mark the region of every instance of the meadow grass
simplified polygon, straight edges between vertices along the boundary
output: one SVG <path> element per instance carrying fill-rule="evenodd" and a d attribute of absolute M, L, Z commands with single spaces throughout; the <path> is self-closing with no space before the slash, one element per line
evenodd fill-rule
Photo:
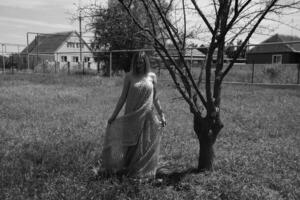
<path fill-rule="evenodd" d="M 213 172 L 197 173 L 179 173 L 197 166 L 198 143 L 192 128 L 192 117 L 186 104 L 180 97 L 173 84 L 167 81 L 160 81 L 158 87 L 160 100 L 167 117 L 167 126 L 163 132 L 160 161 L 162 166 L 178 173 L 160 183 L 152 182 L 140 184 L 125 178 L 122 181 L 115 177 L 102 177 L 94 178 L 90 169 L 100 158 L 104 133 L 107 121 L 114 108 L 121 91 L 123 81 L 121 77 L 107 78 L 92 76 L 76 76 L 27 74 L 23 75 L 0 75 L 0 199 L 165 199 L 300 199 L 300 106 L 300 92 L 299 87 L 292 88 L 284 87 L 279 88 L 235 85 L 223 85 L 221 114 L 225 125 L 215 145 L 216 154 Z"/>

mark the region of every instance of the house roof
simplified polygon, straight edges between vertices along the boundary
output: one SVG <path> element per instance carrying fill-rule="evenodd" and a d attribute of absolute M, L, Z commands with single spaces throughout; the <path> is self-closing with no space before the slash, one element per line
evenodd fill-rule
<path fill-rule="evenodd" d="M 183 56 L 186 57 L 200 58 L 204 58 L 205 56 L 205 54 L 204 54 L 200 51 L 197 49 L 186 49 L 185 51 L 184 49 Z M 169 49 L 170 56 L 175 57 L 179 57 L 179 55 L 177 51 L 178 50 L 173 49 Z"/>
<path fill-rule="evenodd" d="M 35 38 L 22 52 L 23 53 L 27 53 L 27 48 L 29 49 L 29 53 L 55 53 L 58 49 L 63 43 L 65 41 L 74 33 L 79 37 L 79 35 L 77 32 L 73 31 L 68 31 L 70 32 L 62 32 L 50 34 L 42 34 Z M 85 40 L 82 40 L 85 45 L 88 45 L 83 41 Z"/>
<path fill-rule="evenodd" d="M 194 49 L 190 50 L 186 50 L 185 55 L 185 56 L 200 57 L 205 57 L 205 54 L 204 54 L 200 51 L 197 49 Z"/>
<path fill-rule="evenodd" d="M 293 52 L 300 53 L 300 43 L 297 43 L 293 44 L 271 44 L 259 46 L 256 46 L 253 48 L 248 52 L 249 54 L 254 53 L 274 53 Z M 300 41 L 300 39 L 299 37 L 286 35 L 275 34 L 266 40 L 261 43 L 262 44 L 280 42 L 285 42 Z"/>

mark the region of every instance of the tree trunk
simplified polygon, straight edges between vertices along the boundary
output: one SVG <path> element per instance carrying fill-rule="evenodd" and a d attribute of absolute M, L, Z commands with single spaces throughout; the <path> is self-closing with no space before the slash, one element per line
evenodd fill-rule
<path fill-rule="evenodd" d="M 199 146 L 200 144 L 199 150 L 198 167 L 198 171 L 208 171 L 213 170 L 214 151 L 213 147 L 213 143 L 211 142 L 210 141 L 209 137 L 199 139 L 199 137 L 198 136 L 199 142 Z M 202 132 L 201 134 L 203 134 Z"/>
<path fill-rule="evenodd" d="M 213 170 L 214 152 L 213 146 L 215 142 L 217 136 L 223 126 L 220 121 L 219 119 L 219 115 L 212 117 L 202 117 L 200 113 L 194 114 L 194 130 L 198 138 L 200 147 L 199 148 L 198 169 L 199 172 L 204 171 L 208 171 Z"/>

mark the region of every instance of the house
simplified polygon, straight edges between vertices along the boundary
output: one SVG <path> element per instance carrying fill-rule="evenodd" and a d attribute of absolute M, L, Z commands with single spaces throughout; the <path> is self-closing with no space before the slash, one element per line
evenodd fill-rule
<path fill-rule="evenodd" d="M 277 64 L 300 63 L 300 38 L 298 37 L 293 36 L 283 35 L 276 34 L 264 41 L 259 45 L 254 47 L 247 52 L 246 59 L 247 63 L 262 64 Z M 284 44 L 283 42 L 293 42 L 293 41 L 298 43 L 288 43 Z M 267 44 L 269 43 L 278 43 L 276 44 Z"/>
<path fill-rule="evenodd" d="M 206 56 L 208 52 L 208 48 L 203 45 L 202 45 L 197 49 L 204 55 L 204 59 L 206 59 Z M 213 53 L 212 63 L 215 64 L 216 64 L 217 60 L 218 48 L 216 48 Z M 226 62 L 231 59 L 227 56 L 225 51 L 224 50 L 223 58 L 224 62 Z"/>
<path fill-rule="evenodd" d="M 185 61 L 190 64 L 193 65 L 195 64 L 195 66 L 200 63 L 202 63 L 205 59 L 206 56 L 202 52 L 195 48 L 191 49 L 185 49 L 182 54 L 184 58 Z M 179 55 L 176 49 L 172 48 L 167 48 L 169 49 L 168 51 L 171 57 L 175 60 L 179 60 Z"/>
<path fill-rule="evenodd" d="M 184 56 L 186 61 L 191 62 L 189 63 L 194 63 L 196 64 L 204 61 L 206 56 L 206 55 L 202 53 L 202 52 L 197 49 L 187 49 L 189 50 L 185 50 Z"/>
<path fill-rule="evenodd" d="M 70 31 L 68 32 L 62 32 L 50 34 L 41 34 L 37 35 L 33 41 L 21 52 L 24 61 L 27 65 L 28 56 L 29 58 L 29 66 L 33 69 L 42 64 L 49 63 L 57 63 L 60 68 L 68 66 L 70 68 L 81 67 L 80 62 L 80 46 L 81 44 L 82 58 L 82 65 L 87 68 L 97 69 L 97 65 L 94 61 L 93 54 L 90 47 L 88 45 L 82 38 L 80 43 L 80 38 L 79 34 L 75 31 Z"/>

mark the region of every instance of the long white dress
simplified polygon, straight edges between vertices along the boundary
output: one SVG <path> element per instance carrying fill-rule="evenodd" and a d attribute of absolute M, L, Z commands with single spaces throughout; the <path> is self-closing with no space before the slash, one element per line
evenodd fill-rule
<path fill-rule="evenodd" d="M 115 172 L 125 170 L 129 176 L 136 177 L 151 177 L 155 176 L 158 164 L 159 152 L 159 147 L 161 136 L 161 127 L 157 118 L 154 113 L 153 95 L 154 93 L 154 84 L 151 78 L 148 76 L 141 79 L 142 80 L 131 81 L 126 99 L 125 112 L 124 116 L 122 116 L 113 121 L 113 123 L 107 127 L 102 155 L 103 165 L 105 169 Z"/>

